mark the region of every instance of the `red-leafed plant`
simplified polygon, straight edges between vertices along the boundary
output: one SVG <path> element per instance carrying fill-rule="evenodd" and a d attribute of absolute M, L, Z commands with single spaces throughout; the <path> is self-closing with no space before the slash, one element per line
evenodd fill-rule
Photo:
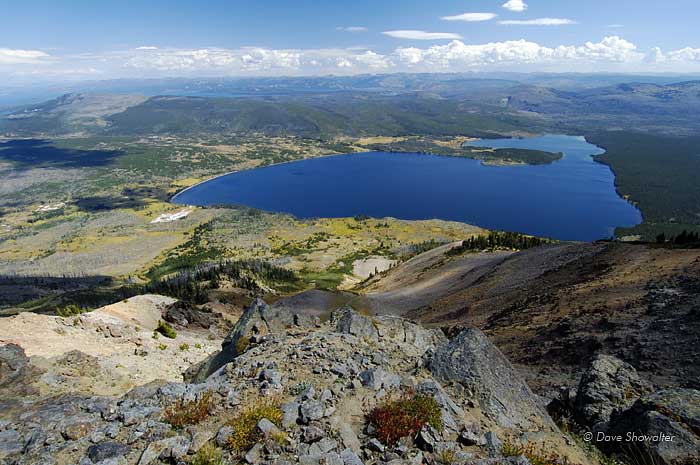
<path fill-rule="evenodd" d="M 436 400 L 431 396 L 407 392 L 372 409 L 367 416 L 367 421 L 374 429 L 374 436 L 383 443 L 389 445 L 396 444 L 399 439 L 408 436 L 415 436 L 424 426 L 428 425 L 438 429 L 442 429 L 442 421 L 440 407 Z"/>

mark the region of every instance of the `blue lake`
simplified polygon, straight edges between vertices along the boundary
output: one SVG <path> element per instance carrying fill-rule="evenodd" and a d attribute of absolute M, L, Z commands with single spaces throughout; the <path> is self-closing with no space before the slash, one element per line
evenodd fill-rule
<path fill-rule="evenodd" d="M 642 221 L 640 212 L 616 193 L 613 174 L 607 166 L 595 162 L 590 156 L 604 152 L 581 137 L 547 135 L 535 138 L 470 141 L 470 145 L 500 148 L 525 148 L 565 153 L 563 159 L 548 165 L 486 166 L 475 160 L 422 154 L 374 152 L 326 157 L 282 164 L 229 174 L 204 182 L 180 193 L 173 198 L 173 203 L 204 206 L 219 205 L 243 205 L 264 210 L 289 213 L 301 218 L 354 216 L 393 217 L 412 220 L 433 218 L 458 221 L 493 229 L 514 231 L 560 239 L 591 240 L 610 237 L 617 226 L 632 226 Z"/>

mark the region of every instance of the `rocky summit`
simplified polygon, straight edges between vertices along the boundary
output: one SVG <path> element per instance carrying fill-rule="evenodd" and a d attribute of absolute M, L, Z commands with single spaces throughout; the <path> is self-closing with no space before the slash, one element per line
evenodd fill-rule
<path fill-rule="evenodd" d="M 688 388 L 655 392 L 638 377 L 633 367 L 611 357 L 596 358 L 576 390 L 568 390 L 549 404 L 533 393 L 499 349 L 479 330 L 468 327 L 448 341 L 444 333 L 396 316 L 367 316 L 346 305 L 322 319 L 294 312 L 294 307 L 273 308 L 256 298 L 222 341 L 221 349 L 189 367 L 183 374 L 186 381 L 152 380 L 119 395 L 100 396 L 92 392 L 43 392 L 35 387 L 44 374 L 16 343 L 0 347 L 0 462 L 9 465 L 124 465 L 175 464 L 218 465 L 236 463 L 286 465 L 438 464 L 489 465 L 567 464 L 596 465 L 602 456 L 597 449 L 556 425 L 568 415 L 603 435 L 621 435 L 623 430 L 650 435 L 666 432 L 677 436 L 678 442 L 653 444 L 646 452 L 661 464 L 696 464 L 692 451 L 700 449 L 700 392 Z M 172 322 L 204 321 L 202 316 L 190 315 L 183 308 L 170 306 L 163 310 Z M 76 350 L 70 354 L 68 364 L 89 366 L 97 362 Z M 614 449 L 612 443 L 600 447 Z"/>

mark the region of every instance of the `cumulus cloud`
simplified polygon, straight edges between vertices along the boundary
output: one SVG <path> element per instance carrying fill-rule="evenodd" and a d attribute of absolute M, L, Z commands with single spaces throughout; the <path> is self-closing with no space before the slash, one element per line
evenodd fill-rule
<path fill-rule="evenodd" d="M 151 46 L 138 46 L 140 47 L 136 47 L 135 50 L 157 50 L 158 48 L 159 47 Z"/>
<path fill-rule="evenodd" d="M 695 63 L 700 64 L 700 48 L 695 48 L 687 47 L 677 50 L 664 53 L 660 48 L 656 47 L 652 51 L 653 61 L 661 63 Z"/>
<path fill-rule="evenodd" d="M 369 28 L 362 26 L 349 26 L 345 27 L 337 27 L 336 30 L 344 32 L 350 32 L 354 33 L 361 32 L 367 32 Z"/>
<path fill-rule="evenodd" d="M 419 40 L 432 40 L 455 39 L 461 39 L 460 34 L 440 32 L 429 32 L 418 30 L 393 30 L 391 31 L 385 31 L 381 33 L 390 37 L 402 39 Z"/>
<path fill-rule="evenodd" d="M 459 15 L 449 16 L 445 16 L 440 19 L 450 21 L 458 21 L 473 22 L 488 21 L 493 19 L 497 17 L 497 15 L 493 13 L 464 13 Z"/>
<path fill-rule="evenodd" d="M 343 71 L 354 70 L 375 71 L 389 68 L 392 64 L 391 60 L 385 56 L 364 48 L 340 49 L 271 49 L 260 47 L 246 47 L 239 49 L 168 49 L 142 50 L 138 53 L 125 55 L 117 54 L 110 57 L 108 61 L 118 63 L 123 60 L 123 66 L 137 70 L 141 70 L 145 73 L 154 72 L 169 74 L 194 74 L 198 73 L 214 75 L 259 74 L 297 74 L 305 70 L 314 70 L 327 73 L 339 70 Z"/>
<path fill-rule="evenodd" d="M 508 10 L 515 12 L 522 12 L 526 10 L 528 6 L 527 5 L 523 0 L 510 0 L 508 1 L 502 5 L 502 7 Z"/>
<path fill-rule="evenodd" d="M 497 42 L 475 45 L 469 45 L 457 40 L 445 45 L 438 45 L 423 49 L 413 47 L 396 49 L 396 54 L 400 62 L 410 67 L 419 67 L 427 69 L 434 69 L 438 68 L 453 71 L 475 69 L 492 66 L 499 67 L 521 65 L 568 65 L 580 63 L 590 64 L 611 63 L 632 63 L 641 61 L 645 55 L 637 51 L 635 45 L 615 35 L 596 43 L 588 42 L 581 46 L 560 46 L 552 48 L 540 45 L 534 42 L 524 40 Z"/>
<path fill-rule="evenodd" d="M 16 49 L 0 48 L 0 64 L 8 65 L 15 64 L 34 64 L 50 58 L 50 56 L 44 52 L 35 50 L 26 50 Z"/>
<path fill-rule="evenodd" d="M 688 47 L 672 50 L 653 49 L 641 51 L 631 42 L 615 35 L 579 44 L 547 46 L 525 39 L 476 44 L 453 38 L 457 34 L 416 31 L 396 31 L 399 38 L 437 38 L 452 38 L 448 42 L 423 46 L 400 46 L 391 51 L 381 52 L 364 47 L 313 49 L 272 49 L 263 47 L 223 48 L 168 48 L 142 47 L 116 51 L 52 56 L 40 51 L 0 49 L 0 82 L 70 79 L 121 78 L 228 76 L 258 76 L 348 74 L 403 72 L 529 71 L 691 72 L 700 72 L 700 49 Z"/>
<path fill-rule="evenodd" d="M 577 24 L 576 22 L 570 19 L 560 18 L 535 18 L 537 19 L 523 20 L 505 20 L 499 21 L 500 24 L 505 25 L 523 25 L 546 26 L 555 26 Z"/>

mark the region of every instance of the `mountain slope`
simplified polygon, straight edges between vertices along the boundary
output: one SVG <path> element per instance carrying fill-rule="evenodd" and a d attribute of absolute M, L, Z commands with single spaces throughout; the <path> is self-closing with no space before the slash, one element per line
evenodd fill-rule
<path fill-rule="evenodd" d="M 619 243 L 596 243 L 591 244 L 558 244 L 523 251 L 505 257 L 499 256 L 476 267 L 471 257 L 448 258 L 435 256 L 424 262 L 422 271 L 409 270 L 410 263 L 399 266 L 371 283 L 364 291 L 369 300 L 377 299 L 395 310 L 410 299 L 405 295 L 391 299 L 394 282 L 409 273 L 419 277 L 412 286 L 417 289 L 419 282 L 428 283 L 416 296 L 414 302 L 421 303 L 420 295 L 434 290 L 436 295 L 431 304 L 405 306 L 405 316 L 444 328 L 475 327 L 483 329 L 508 356 L 528 372 L 531 385 L 555 386 L 557 375 L 564 384 L 597 353 L 612 353 L 637 367 L 644 376 L 661 385 L 697 386 L 700 370 L 697 336 L 700 332 L 700 250 L 675 250 Z M 543 384 L 541 373 L 555 374 Z"/>

